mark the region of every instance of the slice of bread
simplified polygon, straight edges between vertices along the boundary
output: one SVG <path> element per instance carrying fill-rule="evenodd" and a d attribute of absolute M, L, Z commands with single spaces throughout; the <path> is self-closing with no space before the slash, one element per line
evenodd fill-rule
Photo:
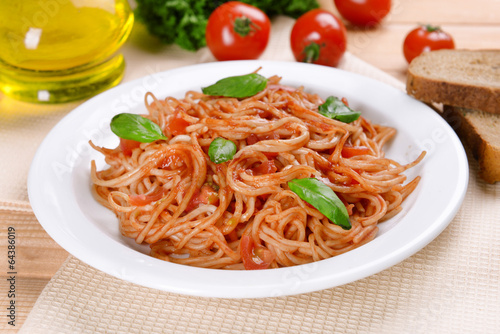
<path fill-rule="evenodd" d="M 407 83 L 407 93 L 412 96 L 424 102 L 431 103 L 439 103 L 500 114 L 500 50 L 439 50 L 424 53 L 412 61 L 408 68 Z"/>
<path fill-rule="evenodd" d="M 442 115 L 457 133 L 462 140 L 464 144 L 470 148 L 474 157 L 478 160 L 480 169 L 479 174 L 486 182 L 493 183 L 500 180 L 500 114 L 494 114 L 482 111 L 444 105 Z"/>

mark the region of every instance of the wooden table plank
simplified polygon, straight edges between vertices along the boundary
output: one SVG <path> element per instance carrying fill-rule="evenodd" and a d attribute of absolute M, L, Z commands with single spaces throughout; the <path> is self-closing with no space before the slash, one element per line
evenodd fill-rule
<path fill-rule="evenodd" d="M 16 289 L 15 304 L 16 310 L 15 327 L 9 324 L 10 319 L 6 316 L 2 316 L 2 321 L 0 321 L 0 333 L 10 332 L 14 333 L 19 330 L 29 314 L 41 292 L 50 279 L 43 279 L 28 277 L 20 277 L 16 279 Z M 0 291 L 3 291 L 0 295 L 0 304 L 2 308 L 2 315 L 6 315 L 6 308 L 8 307 L 10 300 L 5 292 L 9 290 L 7 278 L 1 276 Z"/>
<path fill-rule="evenodd" d="M 467 0 L 392 0 L 391 12 L 382 20 L 383 25 L 398 23 L 431 24 L 439 25 L 452 24 L 458 23 L 462 25 L 498 25 L 500 22 L 500 1 L 496 0 L 477 0 L 473 1 Z M 330 10 L 338 15 L 340 15 L 334 4 L 334 0 L 318 0 L 318 3 L 324 8 Z"/>
<path fill-rule="evenodd" d="M 15 326 L 9 325 L 7 317 L 1 317 L 0 332 L 17 332 L 21 327 L 43 289 L 50 279 L 61 266 L 68 256 L 67 252 L 63 249 L 47 234 L 31 212 L 21 211 L 17 212 L 0 210 L 0 249 L 5 250 L 1 253 L 5 260 L 0 261 L 0 308 L 6 312 L 11 300 L 15 300 L 16 313 Z M 13 227 L 15 231 L 15 254 L 14 275 L 7 274 L 11 271 L 7 261 L 8 237 L 8 227 Z M 9 297 L 10 285 L 8 280 L 11 276 L 15 276 L 15 298 Z"/>
<path fill-rule="evenodd" d="M 7 249 L 8 241 L 6 235 L 7 227 L 15 227 L 16 240 L 16 269 L 18 277 L 28 277 L 49 280 L 68 256 L 68 253 L 59 246 L 45 231 L 36 219 L 33 213 L 25 212 L 8 213 L 0 211 L 0 224 L 1 228 L 0 241 L 0 249 Z M 3 276 L 7 271 L 7 263 L 1 260 L 0 273 Z"/>
<path fill-rule="evenodd" d="M 402 50 L 403 43 L 407 33 L 415 27 L 413 24 L 387 24 L 376 29 L 368 30 L 358 29 L 349 31 L 348 36 L 348 50 L 361 59 L 392 75 L 403 82 L 406 80 L 406 71 L 408 65 L 404 57 Z M 447 26 L 447 30 L 454 38 L 455 44 L 457 49 L 489 49 L 500 48 L 500 24 L 496 26 L 465 26 L 457 24 Z"/>
<path fill-rule="evenodd" d="M 444 25 L 450 24 L 473 25 L 498 25 L 500 22 L 500 1 L 496 0 L 417 0 L 392 0 L 392 9 L 390 14 L 388 15 L 386 23 L 390 24 L 397 23 L 416 23 Z"/>

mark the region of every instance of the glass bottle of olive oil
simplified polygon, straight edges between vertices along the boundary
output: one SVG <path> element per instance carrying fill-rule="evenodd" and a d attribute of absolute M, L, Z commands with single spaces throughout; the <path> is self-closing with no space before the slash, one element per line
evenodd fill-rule
<path fill-rule="evenodd" d="M 125 64 L 122 56 L 114 54 L 129 36 L 133 23 L 133 14 L 126 0 L 37 0 L 5 1 L 1 0 L 0 5 L 0 90 L 7 95 L 20 100 L 43 103 L 54 103 L 71 101 L 85 98 L 96 94 L 119 83 L 123 76 Z"/>

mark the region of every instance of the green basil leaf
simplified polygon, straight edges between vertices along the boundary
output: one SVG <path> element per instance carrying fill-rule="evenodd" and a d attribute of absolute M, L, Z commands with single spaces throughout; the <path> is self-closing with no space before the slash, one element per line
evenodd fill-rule
<path fill-rule="evenodd" d="M 303 200 L 310 204 L 323 214 L 335 224 L 346 230 L 351 229 L 348 212 L 343 202 L 338 197 L 333 190 L 324 183 L 317 179 L 313 178 L 305 178 L 303 179 L 295 179 L 288 182 L 288 187 Z"/>
<path fill-rule="evenodd" d="M 264 77 L 256 73 L 251 73 L 246 75 L 228 77 L 218 81 L 214 84 L 207 87 L 202 88 L 202 92 L 207 95 L 240 98 L 250 97 L 264 90 L 267 84 L 267 78 Z"/>
<path fill-rule="evenodd" d="M 350 108 L 343 103 L 339 98 L 333 96 L 329 96 L 323 104 L 318 107 L 318 112 L 324 116 L 329 118 L 338 120 L 345 123 L 349 123 L 354 121 L 358 119 L 362 112 L 355 111 Z"/>
<path fill-rule="evenodd" d="M 211 143 L 209 147 L 208 154 L 211 161 L 217 164 L 219 164 L 232 159 L 237 151 L 237 147 L 235 143 L 229 140 L 220 137 L 216 137 Z"/>
<path fill-rule="evenodd" d="M 113 133 L 114 133 L 119 137 L 124 139 L 133 140 L 140 142 L 147 143 L 162 139 L 169 139 L 164 136 L 159 125 L 144 117 L 136 114 L 122 113 L 113 117 L 110 126 Z"/>

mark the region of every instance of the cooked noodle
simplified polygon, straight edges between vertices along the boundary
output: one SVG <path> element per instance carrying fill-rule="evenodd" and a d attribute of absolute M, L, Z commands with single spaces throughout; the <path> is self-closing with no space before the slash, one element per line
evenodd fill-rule
<path fill-rule="evenodd" d="M 318 95 L 280 85 L 278 77 L 271 77 L 265 90 L 252 97 L 243 99 L 210 97 L 199 92 L 189 91 L 182 100 L 170 97 L 160 101 L 149 92 L 145 99 L 149 114 L 145 116 L 159 125 L 168 140 L 143 143 L 128 156 L 121 148 L 107 149 L 90 144 L 103 154 L 108 165 L 105 170 L 97 171 L 94 160 L 91 167 L 91 177 L 97 200 L 118 215 L 121 233 L 137 242 L 150 244 L 152 256 L 176 263 L 209 268 L 243 269 L 240 242 L 242 235 L 250 235 L 256 245 L 262 245 L 275 256 L 269 268 L 298 265 L 329 258 L 361 246 L 374 238 L 378 230 L 377 224 L 401 212 L 401 203 L 417 187 L 419 176 L 407 184 L 404 172 L 422 160 L 424 153 L 412 163 L 402 165 L 384 156 L 383 145 L 395 135 L 396 129 L 371 123 L 362 117 L 348 124 L 327 118 L 317 112 L 318 106 L 324 102 Z M 347 231 L 336 225 L 288 188 L 288 180 L 315 177 L 332 188 L 347 207 L 352 228 Z M 233 141 L 239 149 L 232 160 L 219 164 L 212 163 L 207 154 L 210 143 L 218 136 Z M 346 146 L 367 147 L 370 153 L 346 157 L 342 154 Z M 174 117 L 187 126 L 180 133 L 172 127 Z M 208 189 L 205 201 L 199 196 Z"/>

